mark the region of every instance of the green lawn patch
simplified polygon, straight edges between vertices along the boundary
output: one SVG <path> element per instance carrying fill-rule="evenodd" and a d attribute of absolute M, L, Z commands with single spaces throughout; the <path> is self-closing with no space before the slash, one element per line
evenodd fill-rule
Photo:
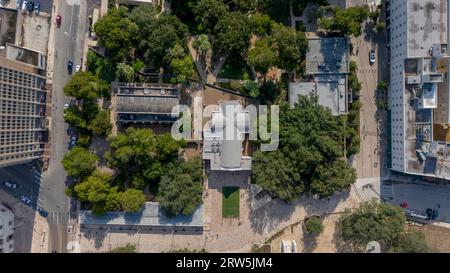
<path fill-rule="evenodd" d="M 239 217 L 240 200 L 239 187 L 223 187 L 222 190 L 222 217 L 225 218 L 235 218 Z"/>
<path fill-rule="evenodd" d="M 229 57 L 225 62 L 222 67 L 218 75 L 218 78 L 222 78 L 231 79 L 241 80 L 252 79 L 253 77 L 252 72 L 248 65 L 241 59 L 239 59 L 236 57 Z"/>

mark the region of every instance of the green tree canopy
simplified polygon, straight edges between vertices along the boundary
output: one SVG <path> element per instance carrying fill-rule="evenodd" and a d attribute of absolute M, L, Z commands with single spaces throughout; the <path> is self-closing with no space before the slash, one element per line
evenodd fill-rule
<path fill-rule="evenodd" d="M 85 149 L 80 147 L 74 147 L 69 153 L 65 154 L 62 162 L 64 167 L 68 173 L 68 175 L 76 179 L 80 179 L 88 176 L 95 170 L 98 159 L 96 155 Z"/>
<path fill-rule="evenodd" d="M 94 30 L 101 44 L 104 45 L 107 50 L 108 57 L 115 63 L 124 61 L 127 56 L 132 50 L 137 40 L 139 30 L 137 25 L 128 18 L 129 14 L 128 10 L 123 7 L 110 9 L 107 14 L 99 19 L 94 26 Z"/>
<path fill-rule="evenodd" d="M 314 235 L 319 235 L 323 230 L 324 229 L 323 222 L 321 218 L 317 216 L 312 216 L 306 220 L 305 224 L 307 231 Z"/>
<path fill-rule="evenodd" d="M 389 250 L 389 252 L 402 253 L 428 253 L 433 252 L 427 244 L 425 240 L 425 235 L 421 232 L 406 232 L 399 235 L 398 239 L 393 243 L 393 246 Z"/>
<path fill-rule="evenodd" d="M 183 83 L 194 75 L 195 71 L 194 64 L 190 55 L 187 55 L 180 59 L 176 58 L 172 59 L 171 66 L 173 70 L 173 73 L 175 76 L 173 81 L 176 83 Z"/>
<path fill-rule="evenodd" d="M 287 201 L 295 200 L 301 194 L 311 194 L 320 198 L 327 198 L 335 193 L 349 188 L 355 180 L 354 170 L 342 161 L 343 151 L 342 143 L 345 135 L 345 130 L 337 118 L 332 116 L 330 110 L 318 104 L 315 96 L 308 97 L 299 95 L 299 100 L 294 109 L 290 109 L 288 103 L 281 103 L 280 108 L 280 141 L 278 150 L 270 152 L 256 152 L 253 161 L 253 180 L 273 195 Z"/>
<path fill-rule="evenodd" d="M 129 243 L 127 245 L 120 247 L 118 247 L 108 252 L 110 253 L 137 253 L 137 251 L 136 246 Z"/>
<path fill-rule="evenodd" d="M 326 18 L 324 17 L 319 20 L 319 26 L 329 32 L 337 32 L 343 35 L 348 36 L 352 35 L 357 37 L 361 35 L 362 32 L 361 27 L 362 23 L 368 18 L 369 14 L 368 7 L 351 7 L 347 9 L 333 8 L 334 16 L 331 18 Z"/>
<path fill-rule="evenodd" d="M 130 127 L 125 132 L 119 134 L 110 140 L 110 144 L 111 152 L 106 155 L 107 161 L 110 166 L 118 168 L 120 172 L 130 179 L 136 176 L 142 177 L 147 181 L 158 181 L 164 173 L 164 169 L 171 162 L 178 160 L 178 153 L 181 147 L 185 145 L 185 141 L 176 141 L 169 134 L 155 135 L 151 129 L 137 129 Z"/>
<path fill-rule="evenodd" d="M 167 174 L 163 176 L 160 182 L 157 199 L 163 209 L 170 215 L 176 216 L 177 215 L 191 215 L 202 202 L 202 193 L 203 189 L 202 184 L 203 181 L 201 165 L 201 160 L 197 157 L 184 162 L 173 164 Z"/>
<path fill-rule="evenodd" d="M 228 6 L 224 4 L 222 0 L 200 0 L 194 5 L 192 10 L 195 15 L 195 18 L 198 23 L 198 30 L 203 32 L 212 33 L 217 24 L 220 19 L 226 15 L 229 11 Z"/>
<path fill-rule="evenodd" d="M 257 41 L 254 47 L 249 50 L 248 55 L 249 64 L 253 66 L 256 71 L 265 75 L 271 67 L 275 65 L 277 61 L 277 55 L 275 51 L 271 45 L 270 39 L 266 38 Z"/>
<path fill-rule="evenodd" d="M 75 191 L 77 196 L 80 201 L 94 203 L 105 202 L 110 191 L 110 187 L 111 175 L 107 173 L 101 172 L 99 170 L 95 170 L 93 173 L 82 182 L 77 184 L 75 187 Z"/>
<path fill-rule="evenodd" d="M 220 52 L 226 54 L 236 54 L 239 56 L 243 55 L 247 50 L 249 46 L 252 32 L 250 22 L 247 16 L 240 12 L 229 12 L 220 18 L 214 30 L 214 34 L 215 38 L 214 47 Z"/>
<path fill-rule="evenodd" d="M 109 134 L 111 132 L 112 126 L 110 119 L 110 115 L 109 110 L 100 110 L 94 119 L 90 121 L 88 128 L 91 131 L 96 135 L 104 136 Z"/>
<path fill-rule="evenodd" d="M 350 242 L 356 246 L 365 247 L 368 242 L 373 241 L 378 241 L 386 245 L 391 245 L 398 240 L 399 235 L 403 233 L 406 220 L 404 213 L 400 207 L 394 206 L 389 204 L 372 202 L 367 202 L 362 204 L 357 210 L 347 215 L 343 215 L 341 221 L 341 226 L 343 239 Z"/>
<path fill-rule="evenodd" d="M 122 208 L 124 211 L 131 212 L 137 212 L 142 206 L 145 203 L 146 199 L 145 195 L 139 190 L 130 188 L 125 191 L 122 195 Z"/>
<path fill-rule="evenodd" d="M 286 27 L 276 23 L 273 27 L 271 36 L 270 37 L 273 44 L 275 48 L 277 53 L 278 67 L 289 71 L 293 71 L 298 67 L 305 55 L 308 47 L 308 43 L 304 32 L 296 31 L 290 27 Z"/>
<path fill-rule="evenodd" d="M 250 18 L 251 25 L 254 33 L 259 36 L 270 35 L 272 31 L 272 26 L 273 26 L 275 22 L 266 14 L 257 13 L 251 15 Z"/>
<path fill-rule="evenodd" d="M 117 78 L 122 82 L 132 82 L 134 81 L 135 71 L 133 67 L 133 66 L 123 63 L 119 63 L 116 67 L 116 78 Z"/>
<path fill-rule="evenodd" d="M 193 47 L 197 49 L 201 55 L 205 55 L 211 48 L 211 44 L 207 35 L 205 34 L 201 34 L 193 43 Z"/>
<path fill-rule="evenodd" d="M 79 100 L 88 101 L 93 101 L 100 97 L 104 96 L 109 93 L 109 85 L 106 81 L 101 80 L 96 76 L 89 72 L 79 72 L 72 76 L 68 83 L 64 86 L 64 93 L 68 96 L 74 97 Z"/>

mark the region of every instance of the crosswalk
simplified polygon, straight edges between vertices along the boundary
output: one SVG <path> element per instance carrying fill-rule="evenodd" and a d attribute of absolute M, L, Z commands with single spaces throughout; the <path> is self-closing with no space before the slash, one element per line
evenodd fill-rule
<path fill-rule="evenodd" d="M 386 182 L 382 182 L 381 191 L 381 195 L 384 200 L 389 200 L 393 199 L 394 194 L 393 190 L 393 186 L 392 183 Z"/>
<path fill-rule="evenodd" d="M 53 211 L 51 212 L 49 212 L 48 219 L 48 223 L 51 224 L 69 224 L 73 223 L 77 221 L 77 214 L 73 212 Z"/>
<path fill-rule="evenodd" d="M 33 186 L 32 193 L 33 197 L 32 198 L 33 200 L 37 200 L 36 204 L 38 207 L 42 207 L 43 205 L 44 193 L 45 195 L 44 187 L 46 179 L 46 176 L 36 171 L 33 171 L 33 181 L 36 185 L 37 184 L 34 188 Z"/>

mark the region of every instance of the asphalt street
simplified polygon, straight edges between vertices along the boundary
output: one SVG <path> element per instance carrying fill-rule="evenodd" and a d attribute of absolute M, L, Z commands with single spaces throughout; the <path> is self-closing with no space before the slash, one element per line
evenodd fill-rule
<path fill-rule="evenodd" d="M 61 162 L 65 153 L 68 151 L 68 138 L 67 131 L 68 127 L 63 118 L 64 104 L 69 103 L 70 98 L 64 95 L 63 88 L 70 78 L 67 69 L 68 61 L 72 61 L 74 66 L 81 64 L 81 59 L 84 41 L 86 26 L 86 1 L 76 0 L 61 0 L 56 8 L 55 12 L 62 17 L 62 22 L 60 27 L 55 30 L 54 48 L 55 50 L 52 102 L 51 131 L 51 156 L 48 169 L 45 174 L 47 178 L 44 188 L 43 206 L 51 215 L 55 212 L 61 213 L 65 213 L 75 209 L 74 204 L 64 193 L 67 184 L 69 180 Z M 66 227 L 67 223 L 62 223 L 49 221 L 49 251 L 65 252 L 66 238 Z"/>
<path fill-rule="evenodd" d="M 12 196 L 18 200 L 20 200 L 20 196 L 25 196 L 31 200 L 30 206 L 34 209 L 38 207 L 42 206 L 42 202 L 40 194 L 41 187 L 40 186 L 43 182 L 45 178 L 40 171 L 42 163 L 39 161 L 35 161 L 25 164 L 17 165 L 8 167 L 0 168 L 0 187 L 7 192 Z M 6 180 L 18 185 L 16 189 L 12 189 L 4 186 L 3 182 Z"/>
<path fill-rule="evenodd" d="M 450 223 L 450 210 L 448 209 L 450 206 L 450 186 L 446 185 L 439 185 L 427 183 L 392 183 L 391 194 L 392 198 L 389 202 L 396 205 L 399 205 L 403 203 L 407 203 L 409 209 L 425 214 L 427 208 L 435 209 L 439 211 L 438 221 Z"/>

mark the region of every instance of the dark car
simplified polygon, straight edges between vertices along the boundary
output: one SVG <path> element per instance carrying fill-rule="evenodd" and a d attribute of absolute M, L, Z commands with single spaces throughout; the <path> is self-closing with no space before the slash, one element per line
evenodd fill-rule
<path fill-rule="evenodd" d="M 72 74 L 73 68 L 73 62 L 72 61 L 68 61 L 68 73 L 71 74 Z"/>
<path fill-rule="evenodd" d="M 57 15 L 56 18 L 56 22 L 58 29 L 61 25 L 62 17 L 59 15 Z"/>
<path fill-rule="evenodd" d="M 427 208 L 429 209 L 426 209 L 426 213 L 429 220 L 430 218 L 431 220 L 433 211 L 431 208 Z"/>
<path fill-rule="evenodd" d="M 39 2 L 35 2 L 34 7 L 34 11 L 35 15 L 39 15 L 40 11 L 40 4 Z"/>
<path fill-rule="evenodd" d="M 437 220 L 438 216 L 439 215 L 438 210 L 434 209 L 436 210 L 433 210 L 431 218 L 433 220 Z"/>
<path fill-rule="evenodd" d="M 34 3 L 31 1 L 30 0 L 27 4 L 27 8 L 28 12 L 32 13 L 34 9 Z"/>
<path fill-rule="evenodd" d="M 48 216 L 48 212 L 45 210 L 41 208 L 38 208 L 38 212 L 42 217 L 46 218 Z"/>

